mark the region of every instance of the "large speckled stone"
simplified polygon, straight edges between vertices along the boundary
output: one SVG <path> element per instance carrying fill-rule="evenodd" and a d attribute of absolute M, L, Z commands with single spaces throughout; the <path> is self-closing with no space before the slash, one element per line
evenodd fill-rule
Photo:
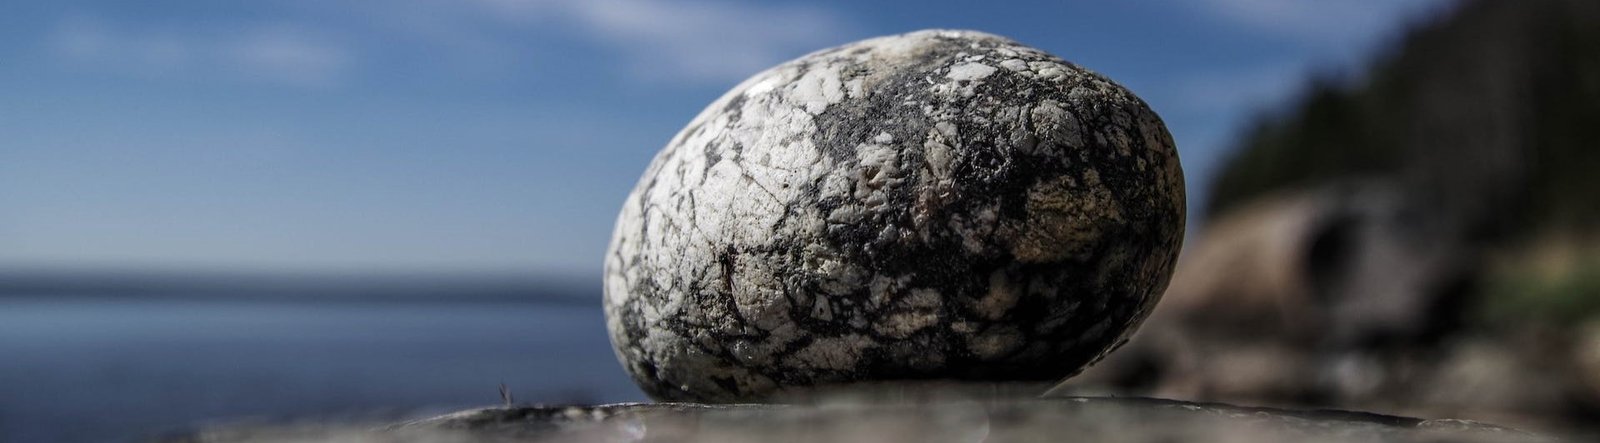
<path fill-rule="evenodd" d="M 1007 381 L 1053 381 L 1076 373 L 1122 342 L 1160 299 L 1180 247 L 1185 211 L 1182 173 L 1170 134 L 1145 103 L 1112 81 L 1034 48 L 997 36 L 972 31 L 923 31 L 862 41 L 806 55 L 747 79 L 703 111 L 657 155 L 621 210 L 605 263 L 605 306 L 612 340 L 625 367 L 648 394 L 660 400 L 728 402 L 758 400 L 793 389 L 865 381 L 941 379 Z"/>

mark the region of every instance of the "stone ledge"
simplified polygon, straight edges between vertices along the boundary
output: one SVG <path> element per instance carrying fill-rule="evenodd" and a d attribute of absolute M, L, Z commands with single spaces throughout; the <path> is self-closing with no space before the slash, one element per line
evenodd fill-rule
<path fill-rule="evenodd" d="M 810 405 L 714 405 L 679 403 L 630 403 L 593 406 L 521 406 L 467 410 L 431 418 L 373 428 L 343 427 L 297 427 L 216 428 L 166 441 L 205 443 L 260 442 L 421 442 L 470 443 L 545 441 L 758 442 L 773 441 L 820 442 L 855 441 L 898 442 L 1058 441 L 1124 443 L 1190 442 L 1461 442 L 1555 442 L 1559 440 L 1499 426 L 1463 420 L 1432 420 L 1346 411 L 1273 409 L 1140 398 L 1065 397 L 958 400 L 930 402 L 827 402 Z"/>

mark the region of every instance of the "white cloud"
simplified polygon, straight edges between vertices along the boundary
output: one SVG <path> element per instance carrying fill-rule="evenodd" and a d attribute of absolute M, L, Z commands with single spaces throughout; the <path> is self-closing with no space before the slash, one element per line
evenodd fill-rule
<path fill-rule="evenodd" d="M 79 16 L 67 18 L 57 25 L 47 40 L 49 49 L 57 56 L 72 63 L 123 74 L 151 76 L 209 76 L 221 74 L 243 79 L 297 86 L 329 86 L 338 82 L 353 65 L 353 54 L 327 36 L 307 29 L 285 26 L 264 26 L 246 27 L 241 31 L 219 32 L 191 29 L 145 28 L 112 25 L 100 19 Z"/>
<path fill-rule="evenodd" d="M 752 2 L 623 0 L 478 0 L 478 4 L 495 16 L 522 25 L 564 23 L 572 25 L 587 38 L 605 44 L 624 55 L 634 73 L 645 78 L 700 81 L 721 81 L 746 77 L 763 68 L 815 48 L 847 33 L 848 26 L 843 18 L 828 10 L 802 5 L 775 5 Z"/>

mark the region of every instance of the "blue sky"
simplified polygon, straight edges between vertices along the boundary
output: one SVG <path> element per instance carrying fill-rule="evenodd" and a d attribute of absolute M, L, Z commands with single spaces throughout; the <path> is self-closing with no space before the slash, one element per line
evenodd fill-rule
<path fill-rule="evenodd" d="M 1311 71 L 1352 71 L 1394 37 L 1398 26 L 1439 9 L 1442 0 L 1175 0 L 996 2 L 771 2 L 619 0 L 165 1 L 12 1 L 0 6 L 0 269 L 120 269 L 312 272 L 554 273 L 597 274 L 616 211 L 652 155 L 700 109 L 738 81 L 770 65 L 822 48 L 878 35 L 928 28 L 970 28 L 1006 35 L 1107 75 L 1148 100 L 1174 133 L 1187 172 L 1193 206 L 1239 125 L 1249 117 L 1290 98 Z"/>

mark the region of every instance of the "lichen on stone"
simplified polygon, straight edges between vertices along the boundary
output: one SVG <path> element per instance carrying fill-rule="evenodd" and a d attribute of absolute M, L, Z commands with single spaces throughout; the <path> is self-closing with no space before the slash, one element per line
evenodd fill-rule
<path fill-rule="evenodd" d="M 661 150 L 625 202 L 606 258 L 605 305 L 613 343 L 625 367 L 649 395 L 662 400 L 747 401 L 806 387 L 865 381 L 932 379 L 1042 381 L 1070 376 L 1124 340 L 1160 297 L 1179 249 L 1184 221 L 1184 182 L 1171 137 L 1150 107 L 1118 84 L 1049 54 L 998 36 L 970 31 L 934 30 L 877 38 L 820 51 L 756 74 L 714 102 Z"/>

